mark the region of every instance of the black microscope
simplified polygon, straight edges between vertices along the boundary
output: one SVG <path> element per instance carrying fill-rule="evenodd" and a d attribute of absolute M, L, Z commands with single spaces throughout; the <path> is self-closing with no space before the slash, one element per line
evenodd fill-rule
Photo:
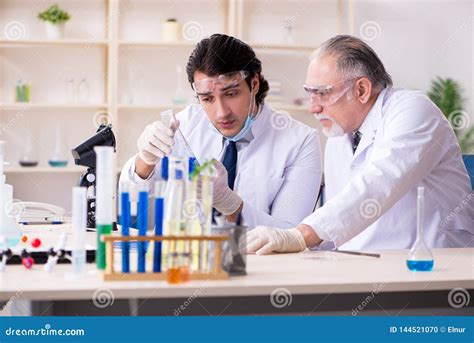
<path fill-rule="evenodd" d="M 85 166 L 87 167 L 87 171 L 81 175 L 78 186 L 87 188 L 87 228 L 95 228 L 95 197 L 96 175 L 96 155 L 94 149 L 95 146 L 110 146 L 114 147 L 114 153 L 116 150 L 116 140 L 112 130 L 112 124 L 106 125 L 101 124 L 94 135 L 71 150 L 76 165 Z"/>

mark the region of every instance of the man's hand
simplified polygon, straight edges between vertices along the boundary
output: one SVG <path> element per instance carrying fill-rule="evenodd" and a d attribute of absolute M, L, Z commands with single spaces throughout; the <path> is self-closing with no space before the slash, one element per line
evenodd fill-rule
<path fill-rule="evenodd" d="M 229 188 L 228 183 L 228 175 L 227 171 L 222 163 L 218 161 L 214 161 L 214 166 L 217 171 L 217 175 L 213 181 L 213 207 L 218 211 L 224 215 L 227 216 L 235 215 L 242 207 L 243 202 L 241 198 L 234 192 Z"/>
<path fill-rule="evenodd" d="M 274 252 L 299 252 L 305 250 L 307 247 L 302 233 L 295 228 L 287 229 L 280 229 L 263 226 L 257 226 L 256 228 L 248 232 L 242 240 L 246 245 L 245 249 L 246 253 L 255 253 L 259 255 L 268 254 Z"/>
<path fill-rule="evenodd" d="M 174 143 L 174 130 L 168 127 L 161 121 L 156 121 L 147 126 L 137 141 L 138 155 L 141 160 L 148 165 L 156 165 L 163 157 L 171 152 L 171 147 Z"/>

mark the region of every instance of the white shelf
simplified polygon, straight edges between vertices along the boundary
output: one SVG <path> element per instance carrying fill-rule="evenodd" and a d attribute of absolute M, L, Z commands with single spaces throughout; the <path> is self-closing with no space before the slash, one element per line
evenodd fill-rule
<path fill-rule="evenodd" d="M 161 47 L 170 48 L 174 47 L 179 48 L 187 48 L 191 49 L 195 47 L 196 43 L 194 42 L 170 42 L 148 41 L 120 41 L 118 46 L 125 47 L 144 47 L 157 48 Z M 292 44 L 270 44 L 264 43 L 252 42 L 248 44 L 256 50 L 260 51 L 264 50 L 289 51 L 293 51 L 312 52 L 317 46 L 302 45 Z"/>
<path fill-rule="evenodd" d="M 119 46 L 124 47 L 170 47 L 187 48 L 191 49 L 195 47 L 196 43 L 194 42 L 169 42 L 149 41 L 119 41 Z"/>
<path fill-rule="evenodd" d="M 13 110 L 30 109 L 34 109 L 38 110 L 45 109 L 49 110 L 50 109 L 96 109 L 107 108 L 107 104 L 65 104 L 31 103 L 14 103 L 8 104 L 0 103 L 0 110 Z"/>
<path fill-rule="evenodd" d="M 7 174 L 36 173 L 45 173 L 49 174 L 52 173 L 56 174 L 61 173 L 80 174 L 87 171 L 87 167 L 83 166 L 69 165 L 65 167 L 54 167 L 46 166 L 26 167 L 17 166 L 9 167 L 5 167 L 4 172 Z M 116 171 L 118 174 L 122 170 L 123 166 L 117 166 Z"/>
<path fill-rule="evenodd" d="M 60 46 L 77 46 L 81 47 L 88 46 L 107 46 L 108 40 L 82 39 L 72 39 L 50 40 L 8 40 L 2 39 L 0 42 L 0 48 L 19 47 L 37 47 Z"/>
<path fill-rule="evenodd" d="M 7 167 L 4 170 L 5 173 L 83 173 L 88 169 L 85 167 L 81 167 L 74 165 L 69 165 L 65 167 L 36 166 L 34 167 L 23 167 L 19 166 Z"/>
<path fill-rule="evenodd" d="M 288 44 L 270 44 L 252 42 L 248 44 L 255 50 L 259 52 L 266 51 L 279 51 L 288 52 L 293 51 L 306 52 L 310 53 L 311 52 L 317 48 L 317 45 L 313 46 L 306 45 Z"/>
<path fill-rule="evenodd" d="M 144 105 L 138 104 L 132 104 L 128 105 L 119 105 L 118 108 L 120 110 L 161 110 L 166 109 L 181 110 L 190 104 L 177 105 L 175 104 L 152 104 L 148 105 L 142 104 Z"/>

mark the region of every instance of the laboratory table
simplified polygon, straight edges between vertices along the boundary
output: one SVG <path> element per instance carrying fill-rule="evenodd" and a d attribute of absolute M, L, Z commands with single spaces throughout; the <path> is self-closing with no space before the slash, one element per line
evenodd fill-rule
<path fill-rule="evenodd" d="M 242 315 L 381 315 L 385 316 L 410 315 L 473 315 L 474 287 L 474 248 L 462 248 L 458 249 L 433 249 L 435 264 L 432 272 L 410 272 L 406 266 L 407 250 L 378 251 L 380 258 L 349 255 L 334 252 L 310 251 L 286 254 L 275 254 L 263 256 L 247 255 L 247 276 L 232 276 L 227 280 L 197 280 L 178 285 L 170 285 L 164 281 L 103 281 L 100 273 L 93 264 L 88 264 L 86 273 L 79 277 L 72 274 L 72 265 L 58 264 L 51 273 L 46 273 L 41 265 L 35 265 L 30 271 L 19 265 L 8 265 L 0 277 L 0 305 L 8 314 L 19 315 Z M 55 237 L 58 228 L 48 229 L 44 236 Z M 88 233 L 91 244 L 95 239 L 95 233 Z"/>

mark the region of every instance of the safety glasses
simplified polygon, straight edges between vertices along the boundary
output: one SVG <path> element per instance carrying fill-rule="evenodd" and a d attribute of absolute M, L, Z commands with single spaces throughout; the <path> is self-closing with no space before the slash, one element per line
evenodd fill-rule
<path fill-rule="evenodd" d="M 356 77 L 358 78 L 353 78 L 325 86 L 316 86 L 304 85 L 303 87 L 306 93 L 311 104 L 316 104 L 322 106 L 329 106 L 335 103 L 352 87 L 354 83 L 353 81 L 358 79 L 361 77 Z"/>
<path fill-rule="evenodd" d="M 216 86 L 219 86 L 222 91 L 226 90 L 233 87 L 238 86 L 241 81 L 246 79 L 250 74 L 248 71 L 243 70 L 239 71 L 231 72 L 223 74 L 216 77 L 199 80 L 192 83 L 192 87 L 194 91 L 197 95 L 203 95 L 211 93 L 215 90 Z"/>

